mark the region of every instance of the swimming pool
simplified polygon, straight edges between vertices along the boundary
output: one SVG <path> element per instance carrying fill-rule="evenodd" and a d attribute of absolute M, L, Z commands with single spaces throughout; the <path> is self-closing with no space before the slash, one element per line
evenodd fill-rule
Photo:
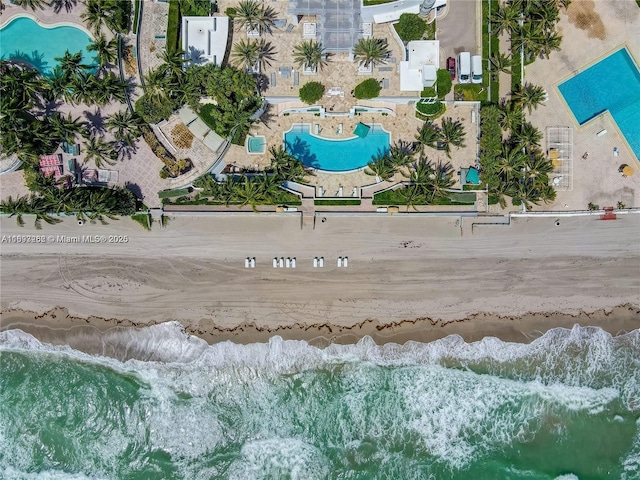
<path fill-rule="evenodd" d="M 565 100 L 579 125 L 583 125 L 605 111 L 609 111 L 618 127 L 633 151 L 636 157 L 640 159 L 640 71 L 625 46 L 570 79 L 558 85 L 558 89 Z"/>
<path fill-rule="evenodd" d="M 30 16 L 18 16 L 12 20 L 0 30 L 0 58 L 29 63 L 44 75 L 49 75 L 58 64 L 55 58 L 63 56 L 67 50 L 71 53 L 83 52 L 83 63 L 90 65 L 97 65 L 94 54 L 85 48 L 92 43 L 92 39 L 86 32 L 79 28 L 70 26 L 45 27 L 38 24 Z"/>
<path fill-rule="evenodd" d="M 248 136 L 246 140 L 246 148 L 248 154 L 264 154 L 266 150 L 266 141 L 265 136 Z"/>
<path fill-rule="evenodd" d="M 390 141 L 390 134 L 379 125 L 372 125 L 366 137 L 362 138 L 356 136 L 343 140 L 333 140 L 319 137 L 311 134 L 309 124 L 294 124 L 291 130 L 287 131 L 284 136 L 285 148 L 293 155 L 309 167 L 332 172 L 341 172 L 355 170 L 365 166 L 371 161 L 373 156 L 385 153 L 389 149 Z"/>

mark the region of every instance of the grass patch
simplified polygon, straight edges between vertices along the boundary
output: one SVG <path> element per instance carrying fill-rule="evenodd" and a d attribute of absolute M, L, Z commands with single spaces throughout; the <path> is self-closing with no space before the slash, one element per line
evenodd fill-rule
<path fill-rule="evenodd" d="M 495 35 L 490 35 L 489 30 L 489 21 L 490 15 L 496 12 L 499 7 L 498 1 L 492 1 L 490 10 L 489 0 L 482 0 L 482 16 L 483 20 L 482 31 L 482 43 L 483 59 L 484 65 L 488 65 L 488 59 L 491 54 L 497 55 L 499 52 L 499 38 Z M 499 86 L 498 75 L 494 80 L 490 74 L 487 71 L 484 76 L 483 83 L 486 87 L 490 85 L 491 96 L 490 103 L 499 103 Z"/>
<path fill-rule="evenodd" d="M 499 203 L 499 197 L 497 194 L 493 194 L 491 192 L 488 196 L 488 202 L 490 205 L 494 205 Z"/>
<path fill-rule="evenodd" d="M 176 52 L 178 48 L 178 43 L 180 28 L 180 11 L 179 0 L 170 0 L 169 5 L 166 36 L 166 48 L 168 52 L 172 54 Z"/>
<path fill-rule="evenodd" d="M 438 100 L 437 102 L 433 103 L 416 103 L 416 111 L 424 116 L 432 119 L 443 113 L 446 109 L 446 105 Z"/>
<path fill-rule="evenodd" d="M 511 84 L 511 92 L 518 90 L 520 84 L 522 68 L 520 61 L 520 55 L 517 55 L 517 60 L 512 67 Z"/>
<path fill-rule="evenodd" d="M 317 199 L 314 201 L 314 205 L 336 206 L 347 205 L 361 205 L 361 199 L 342 199 L 338 200 L 328 199 Z"/>
<path fill-rule="evenodd" d="M 392 205 L 403 206 L 408 204 L 402 188 L 395 190 L 389 190 L 375 194 L 372 203 L 374 205 L 382 205 L 387 206 Z M 441 197 L 435 198 L 431 205 L 475 205 L 475 194 L 471 193 L 450 193 L 448 197 Z M 415 205 L 430 205 L 427 203 L 417 203 L 416 201 Z"/>
<path fill-rule="evenodd" d="M 131 219 L 136 222 L 140 224 L 144 229 L 149 230 L 150 230 L 152 222 L 151 215 L 147 213 L 138 213 L 131 216 Z"/>
<path fill-rule="evenodd" d="M 183 195 L 188 195 L 190 192 L 188 188 L 181 188 L 183 189 L 166 190 L 159 192 L 158 193 L 159 198 L 163 199 L 167 198 L 185 196 Z"/>
<path fill-rule="evenodd" d="M 363 0 L 363 6 L 370 6 L 383 4 L 388 3 L 395 1 L 396 0 Z"/>
<path fill-rule="evenodd" d="M 372 205 L 407 205 L 406 199 L 404 195 L 401 191 L 403 189 L 399 189 L 395 190 L 389 190 L 374 194 Z"/>
<path fill-rule="evenodd" d="M 454 88 L 455 99 L 462 97 L 461 99 L 467 101 L 487 101 L 487 89 L 484 85 L 472 84 L 456 84 Z"/>
<path fill-rule="evenodd" d="M 140 4 L 142 0 L 134 0 L 134 16 L 132 29 L 134 34 L 137 34 L 138 19 L 139 15 Z"/>
<path fill-rule="evenodd" d="M 452 86 L 452 82 L 451 75 L 448 70 L 444 69 L 437 69 L 437 76 L 436 87 L 439 99 L 443 99 L 451 90 Z"/>

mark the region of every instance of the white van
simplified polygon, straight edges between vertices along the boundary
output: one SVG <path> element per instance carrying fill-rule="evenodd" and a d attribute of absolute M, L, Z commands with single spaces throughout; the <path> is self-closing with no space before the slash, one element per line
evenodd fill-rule
<path fill-rule="evenodd" d="M 471 73 L 470 52 L 461 52 L 458 56 L 458 79 L 459 83 L 469 83 L 471 80 Z"/>
<path fill-rule="evenodd" d="M 471 83 L 478 84 L 482 83 L 482 77 L 483 73 L 482 68 L 482 57 L 479 55 L 475 55 L 471 57 L 471 68 L 472 72 Z"/>

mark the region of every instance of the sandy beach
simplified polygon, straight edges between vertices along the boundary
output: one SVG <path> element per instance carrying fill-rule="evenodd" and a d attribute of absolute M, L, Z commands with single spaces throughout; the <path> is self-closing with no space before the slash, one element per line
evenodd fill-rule
<path fill-rule="evenodd" d="M 614 334 L 640 327 L 640 215 L 629 213 L 613 221 L 600 221 L 599 216 L 512 218 L 510 225 L 488 225 L 503 218 L 325 215 L 325 220 L 302 224 L 299 215 L 245 215 L 177 216 L 163 229 L 156 225 L 149 233 L 127 218 L 103 224 L 78 226 L 74 219 L 36 231 L 30 222 L 22 229 L 11 219 L 0 219 L 2 242 L 0 297 L 2 310 L 1 329 L 19 327 L 55 342 L 55 337 L 84 337 L 115 327 L 142 326 L 176 319 L 186 330 L 212 342 L 229 339 L 240 342 L 263 341 L 274 334 L 321 344 L 336 341 L 348 343 L 370 334 L 378 342 L 430 341 L 456 332 L 470 342 L 489 335 L 512 341 L 529 341 L 550 328 L 578 324 L 599 326 Z M 272 257 L 297 257 L 297 269 L 273 269 Z M 44 236 L 42 243 L 17 243 L 13 235 Z M 244 269 L 244 258 L 256 256 L 256 269 Z M 337 256 L 349 256 L 349 268 L 337 268 Z M 313 268 L 313 257 L 324 256 L 325 268 Z M 96 243 L 82 242 L 81 235 L 104 237 Z"/>

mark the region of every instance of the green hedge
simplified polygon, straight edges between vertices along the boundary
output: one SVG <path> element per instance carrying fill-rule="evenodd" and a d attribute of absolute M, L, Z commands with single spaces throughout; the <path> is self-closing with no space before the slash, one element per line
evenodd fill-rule
<path fill-rule="evenodd" d="M 361 205 L 361 199 L 342 199 L 338 200 L 330 199 L 317 199 L 314 201 L 314 205 L 321 206 L 331 206 L 354 205 Z"/>
<path fill-rule="evenodd" d="M 370 78 L 365 80 L 356 86 L 354 90 L 354 94 L 355 98 L 360 99 L 370 99 L 378 97 L 381 87 L 378 81 L 374 78 Z"/>
<path fill-rule="evenodd" d="M 427 29 L 427 23 L 416 14 L 404 13 L 400 15 L 398 23 L 393 25 L 395 29 L 402 41 L 406 43 L 415 40 L 420 40 L 423 36 Z"/>
<path fill-rule="evenodd" d="M 315 103 L 323 97 L 325 91 L 325 87 L 322 83 L 313 81 L 315 82 L 309 82 L 302 86 L 299 91 L 300 100 L 310 105 Z"/>
<path fill-rule="evenodd" d="M 158 192 L 158 196 L 162 199 L 167 198 L 184 196 L 189 194 L 190 192 L 188 188 L 180 188 L 182 189 L 166 190 Z"/>
<path fill-rule="evenodd" d="M 178 50 L 180 27 L 180 5 L 179 0 L 170 0 L 167 24 L 166 39 L 166 48 L 168 52 L 173 54 Z"/>
<path fill-rule="evenodd" d="M 139 14 L 140 4 L 142 0 L 134 0 L 134 17 L 133 21 L 132 30 L 134 34 L 137 34 L 137 27 Z"/>
<path fill-rule="evenodd" d="M 437 102 L 429 104 L 427 103 L 417 103 L 416 108 L 417 112 L 427 117 L 432 118 L 441 114 L 446 110 L 446 105 L 438 100 Z"/>

